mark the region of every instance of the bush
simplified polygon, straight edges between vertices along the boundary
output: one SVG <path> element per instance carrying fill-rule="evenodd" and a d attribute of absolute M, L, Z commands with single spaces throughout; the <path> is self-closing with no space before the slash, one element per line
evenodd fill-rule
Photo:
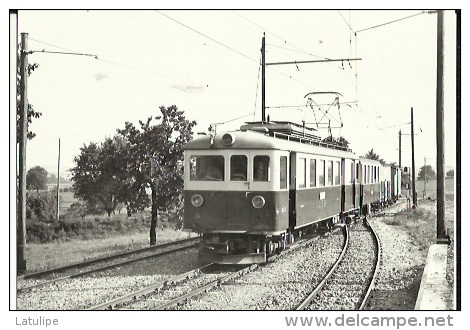
<path fill-rule="evenodd" d="M 42 220 L 53 220 L 56 216 L 56 211 L 57 205 L 56 196 L 52 193 L 48 191 L 42 191 L 38 192 L 28 192 L 26 196 L 26 218 Z"/>

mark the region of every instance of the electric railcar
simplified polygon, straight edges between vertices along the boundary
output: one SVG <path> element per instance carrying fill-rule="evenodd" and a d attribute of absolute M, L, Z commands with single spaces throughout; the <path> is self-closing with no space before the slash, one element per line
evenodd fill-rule
<path fill-rule="evenodd" d="M 185 145 L 184 198 L 184 228 L 202 234 L 198 257 L 202 260 L 217 263 L 238 264 L 261 263 L 266 261 L 267 255 L 280 252 L 298 236 L 310 227 L 321 225 L 330 227 L 353 216 L 365 215 L 394 201 L 400 193 L 399 172 L 397 167 L 383 166 L 377 161 L 360 158 L 352 152 L 334 145 L 322 143 L 318 137 L 305 132 L 305 128 L 289 122 L 254 122 L 243 125 L 239 131 L 227 132 L 216 135 L 199 135 Z"/>

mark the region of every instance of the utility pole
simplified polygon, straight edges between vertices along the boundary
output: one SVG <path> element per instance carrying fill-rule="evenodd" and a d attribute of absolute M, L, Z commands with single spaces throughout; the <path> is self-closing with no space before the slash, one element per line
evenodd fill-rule
<path fill-rule="evenodd" d="M 436 108 L 436 132 L 437 154 L 437 243 L 443 243 L 450 244 L 449 240 L 445 236 L 445 172 L 444 135 L 444 113 L 443 108 L 444 104 L 443 79 L 444 72 L 443 68 L 444 64 L 444 55 L 443 51 L 444 43 L 444 32 L 443 28 L 444 18 L 444 14 L 443 10 L 438 10 L 437 25 L 437 65 Z"/>
<path fill-rule="evenodd" d="M 265 122 L 266 119 L 265 114 L 265 65 L 266 67 L 265 58 L 265 33 L 263 33 L 262 44 L 261 53 L 262 57 L 261 62 L 262 60 L 262 122 Z"/>
<path fill-rule="evenodd" d="M 28 33 L 21 33 L 20 71 L 21 82 L 20 83 L 20 102 L 19 106 L 20 110 L 20 116 L 19 153 L 18 165 L 19 169 L 18 174 L 17 222 L 17 274 L 20 275 L 26 273 L 26 262 L 24 253 L 26 244 L 26 151 L 28 124 L 28 111 L 27 90 L 28 48 Z"/>
<path fill-rule="evenodd" d="M 58 157 L 57 182 L 57 220 L 61 219 L 60 218 L 60 197 L 59 193 L 60 189 L 60 139 L 59 137 L 58 152 Z"/>
<path fill-rule="evenodd" d="M 265 70 L 266 66 L 271 65 L 293 65 L 311 63 L 335 62 L 339 61 L 344 62 L 363 60 L 360 58 L 353 58 L 331 59 L 318 60 L 298 61 L 280 62 L 266 63 L 265 58 L 265 33 L 263 33 L 261 52 L 262 80 L 262 88 L 261 86 L 262 92 L 262 106 L 261 104 L 262 112 L 262 122 L 266 122 L 265 108 L 266 110 L 265 101 Z"/>
<path fill-rule="evenodd" d="M 413 111 L 413 107 L 411 107 L 411 134 L 412 154 L 412 199 L 413 203 L 412 207 L 415 208 L 417 207 L 417 198 L 416 194 L 415 177 L 415 161 L 414 154 L 415 156 L 414 149 L 414 130 Z"/>
<path fill-rule="evenodd" d="M 402 133 L 401 132 L 401 128 L 399 131 L 399 167 L 401 170 L 401 137 Z"/>
<path fill-rule="evenodd" d="M 426 179 L 427 181 L 426 174 L 426 157 L 424 157 L 424 184 L 423 199 L 425 199 L 426 193 Z"/>

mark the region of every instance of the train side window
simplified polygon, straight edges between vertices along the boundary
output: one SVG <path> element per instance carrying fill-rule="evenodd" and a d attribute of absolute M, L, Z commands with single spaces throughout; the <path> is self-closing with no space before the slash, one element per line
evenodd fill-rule
<path fill-rule="evenodd" d="M 354 183 L 355 174 L 354 173 L 354 163 L 351 163 L 351 183 Z"/>
<path fill-rule="evenodd" d="M 314 159 L 310 159 L 310 187 L 316 187 L 316 160 Z"/>
<path fill-rule="evenodd" d="M 287 189 L 287 157 L 285 156 L 281 156 L 280 159 L 280 189 Z"/>
<path fill-rule="evenodd" d="M 219 155 L 215 156 L 198 156 L 195 155 L 190 157 L 190 181 L 224 181 L 224 156 Z"/>
<path fill-rule="evenodd" d="M 327 164 L 327 175 L 328 173 L 327 180 L 327 184 L 328 186 L 332 186 L 333 184 L 333 161 L 328 161 Z"/>
<path fill-rule="evenodd" d="M 299 158 L 298 173 L 298 180 L 299 188 L 305 188 L 306 186 L 306 158 Z"/>
<path fill-rule="evenodd" d="M 338 161 L 336 161 L 336 169 L 337 169 L 335 174 L 334 181 L 334 185 L 340 185 L 340 172 L 341 174 L 340 162 Z"/>
<path fill-rule="evenodd" d="M 256 156 L 254 157 L 253 168 L 253 181 L 269 181 L 270 163 L 270 157 L 268 156 Z"/>
<path fill-rule="evenodd" d="M 367 182 L 367 165 L 364 165 L 364 170 L 362 175 L 363 179 L 363 183 L 366 184 Z"/>
<path fill-rule="evenodd" d="M 356 181 L 359 182 L 360 166 L 358 162 L 356 165 Z"/>
<path fill-rule="evenodd" d="M 318 165 L 319 165 L 317 169 L 317 178 L 318 186 L 321 187 L 325 186 L 325 162 L 324 160 L 320 160 Z"/>
<path fill-rule="evenodd" d="M 243 155 L 232 155 L 230 159 L 230 180 L 233 181 L 247 181 L 247 156 Z"/>

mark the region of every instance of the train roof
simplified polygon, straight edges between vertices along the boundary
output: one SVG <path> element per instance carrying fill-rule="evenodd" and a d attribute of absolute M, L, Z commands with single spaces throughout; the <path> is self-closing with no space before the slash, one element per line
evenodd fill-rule
<path fill-rule="evenodd" d="M 314 140 L 297 136 L 292 136 L 281 133 L 270 135 L 268 131 L 261 129 L 226 132 L 219 133 L 215 136 L 213 144 L 211 145 L 211 135 L 199 135 L 185 145 L 185 150 L 203 150 L 226 149 L 247 149 L 282 150 L 308 153 L 312 153 L 329 156 L 343 157 L 353 159 L 360 158 L 350 150 L 339 150 L 337 146 L 319 141 Z M 230 134 L 233 140 L 233 144 L 229 145 L 224 144 L 223 138 L 225 134 Z"/>

